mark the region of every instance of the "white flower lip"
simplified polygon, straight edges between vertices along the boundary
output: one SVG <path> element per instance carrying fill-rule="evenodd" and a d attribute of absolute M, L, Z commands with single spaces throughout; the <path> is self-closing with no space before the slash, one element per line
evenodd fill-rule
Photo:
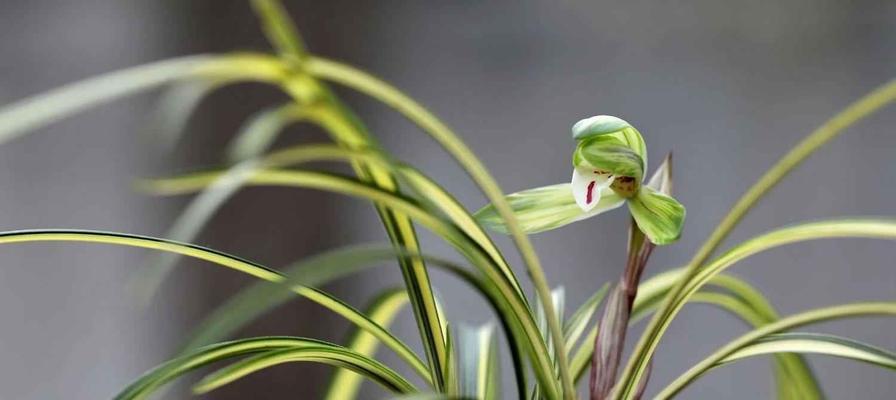
<path fill-rule="evenodd" d="M 599 203 L 601 196 L 601 192 L 606 189 L 613 183 L 615 176 L 606 171 L 602 171 L 591 168 L 574 168 L 571 185 L 576 204 L 585 212 L 591 211 Z"/>

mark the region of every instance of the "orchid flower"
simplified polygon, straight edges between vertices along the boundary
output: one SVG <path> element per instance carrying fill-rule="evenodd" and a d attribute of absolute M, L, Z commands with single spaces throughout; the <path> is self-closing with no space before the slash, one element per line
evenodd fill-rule
<path fill-rule="evenodd" d="M 639 228 L 654 244 L 661 245 L 672 243 L 679 238 L 685 217 L 685 208 L 676 200 L 643 183 L 647 164 L 646 146 L 640 133 L 626 121 L 612 116 L 600 115 L 581 120 L 572 127 L 572 135 L 577 144 L 572 157 L 573 170 L 571 182 L 530 189 L 509 195 L 507 199 L 523 230 L 529 233 L 547 231 L 615 209 L 628 202 L 630 212 Z M 506 233 L 506 225 L 492 204 L 475 213 L 476 219 L 487 228 Z"/>

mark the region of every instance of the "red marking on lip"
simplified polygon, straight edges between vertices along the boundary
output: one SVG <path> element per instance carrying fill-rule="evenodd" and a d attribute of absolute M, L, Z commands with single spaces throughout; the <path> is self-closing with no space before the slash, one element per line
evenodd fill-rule
<path fill-rule="evenodd" d="M 596 181 L 591 181 L 588 185 L 587 189 L 586 198 L 586 204 L 590 204 L 593 200 L 593 191 Z"/>

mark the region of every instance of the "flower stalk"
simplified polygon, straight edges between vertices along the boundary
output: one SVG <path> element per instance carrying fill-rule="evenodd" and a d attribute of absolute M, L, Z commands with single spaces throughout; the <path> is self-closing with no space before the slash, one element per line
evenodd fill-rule
<path fill-rule="evenodd" d="M 652 243 L 638 226 L 637 221 L 632 217 L 629 230 L 628 249 L 628 256 L 623 274 L 610 296 L 599 324 L 600 328 L 598 335 L 595 339 L 595 349 L 592 359 L 589 390 L 591 400 L 603 400 L 610 397 L 616 380 L 632 309 L 641 277 L 651 254 L 656 245 Z M 671 173 L 671 153 L 646 185 L 670 197 L 672 188 Z M 640 394 L 646 386 L 645 378 L 636 398 L 640 398 Z"/>

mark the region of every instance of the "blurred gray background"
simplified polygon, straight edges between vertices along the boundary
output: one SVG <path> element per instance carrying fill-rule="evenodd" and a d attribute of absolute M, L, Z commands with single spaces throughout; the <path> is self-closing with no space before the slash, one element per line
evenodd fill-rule
<path fill-rule="evenodd" d="M 288 4 L 313 52 L 361 66 L 397 84 L 441 116 L 476 150 L 507 192 L 568 180 L 572 122 L 598 113 L 626 118 L 645 134 L 653 164 L 671 149 L 675 152 L 676 192 L 689 211 L 682 241 L 654 252 L 648 275 L 683 264 L 743 191 L 793 144 L 849 102 L 896 75 L 896 1 L 679 2 L 398 2 L 298 1 Z M 130 294 L 128 283 L 149 252 L 83 244 L 27 244 L 0 248 L 0 399 L 106 398 L 147 369 L 171 356 L 203 314 L 251 281 L 236 273 L 197 262 L 182 261 L 153 303 L 145 308 Z M 251 112 L 285 100 L 276 90 L 258 85 L 241 85 L 218 91 L 199 107 L 180 146 L 170 154 L 152 142 L 152 96 L 140 96 L 92 110 L 0 147 L 0 230 L 52 227 L 104 229 L 161 236 L 187 198 L 151 198 L 132 191 L 132 179 L 222 164 L 222 148 Z M 241 49 L 268 50 L 248 5 L 240 1 L 142 2 L 41 0 L 0 2 L 0 105 L 94 74 L 174 56 Z M 783 224 L 826 217 L 894 214 L 896 108 L 890 108 L 858 125 L 817 153 L 760 203 L 730 238 L 728 245 Z M 244 191 L 222 209 L 196 242 L 276 267 L 337 245 L 386 241 L 372 208 L 358 201 L 310 191 L 256 188 Z M 896 298 L 893 244 L 868 239 L 797 244 L 758 255 L 731 270 L 760 287 L 783 314 L 836 303 Z M 616 280 L 623 265 L 627 216 L 620 211 L 532 238 L 552 281 L 567 288 L 568 304 L 579 304 L 604 282 Z M 389 150 L 425 170 L 473 210 L 485 201 L 454 162 L 429 139 L 387 108 L 347 92 L 347 98 Z M 672 326 L 658 350 L 649 394 L 747 327 L 718 309 L 689 305 Z M 205 397 L 209 399 L 317 397 L 330 371 L 325 366 L 291 365 L 256 374 Z M 831 399 L 892 399 L 896 390 L 893 371 L 822 357 L 809 357 Z M 713 371 L 682 394 L 683 399 L 768 399 L 772 392 L 768 359 L 754 359 Z M 286 334 L 341 340 L 348 325 L 319 308 L 298 300 L 279 309 L 239 335 Z M 453 321 L 482 322 L 492 318 L 481 301 L 460 283 L 436 271 L 432 277 Z M 360 308 L 374 292 L 401 283 L 397 266 L 390 263 L 354 279 L 325 288 Z M 846 335 L 896 350 L 896 322 L 879 318 L 820 325 L 810 330 Z M 291 127 L 279 144 L 326 140 L 324 135 L 306 127 Z M 400 336 L 416 344 L 415 326 L 408 311 L 398 323 Z M 423 233 L 427 251 L 454 256 L 446 246 Z M 378 387 L 364 386 L 367 398 L 383 398 Z M 500 238 L 514 264 L 519 261 L 506 239 Z M 187 396 L 183 388 L 168 393 L 175 398 Z"/>

